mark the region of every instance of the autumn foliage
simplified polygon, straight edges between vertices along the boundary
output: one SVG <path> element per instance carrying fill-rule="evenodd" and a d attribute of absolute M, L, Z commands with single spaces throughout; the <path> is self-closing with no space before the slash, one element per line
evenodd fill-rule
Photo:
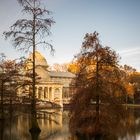
<path fill-rule="evenodd" d="M 120 70 L 118 62 L 119 58 L 115 51 L 114 52 L 111 48 L 102 46 L 98 38 L 98 33 L 94 32 L 93 34 L 86 34 L 82 45 L 81 52 L 77 55 L 76 59 L 79 70 L 76 77 L 75 84 L 76 90 L 76 94 L 72 98 L 71 102 L 72 106 L 70 116 L 70 128 L 73 133 L 80 134 L 84 134 L 92 136 L 104 135 L 102 136 L 108 135 L 114 131 L 115 133 L 118 126 L 119 128 L 118 121 L 125 116 L 124 109 L 121 105 L 125 102 L 121 97 L 126 95 L 127 91 L 124 85 L 124 80 L 122 75 L 122 71 Z M 107 125 L 108 129 L 105 129 Z"/>

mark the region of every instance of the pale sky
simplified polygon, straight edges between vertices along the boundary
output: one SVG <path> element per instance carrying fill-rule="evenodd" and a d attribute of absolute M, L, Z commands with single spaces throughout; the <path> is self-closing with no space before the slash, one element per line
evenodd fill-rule
<path fill-rule="evenodd" d="M 56 23 L 52 27 L 51 32 L 52 30 L 52 35 L 47 39 L 50 40 L 56 51 L 54 56 L 51 56 L 48 50 L 40 49 L 39 50 L 46 58 L 49 64 L 69 62 L 73 59 L 74 55 L 78 53 L 80 49 L 85 33 L 91 33 L 97 31 L 100 35 L 100 39 L 102 44 L 110 47 L 118 53 L 120 54 L 121 60 L 120 64 L 126 64 L 132 66 L 140 72 L 140 0 L 42 0 L 47 9 L 51 10 L 53 12 L 52 16 Z M 18 52 L 14 49 L 10 40 L 6 41 L 2 35 L 3 31 L 7 31 L 12 24 L 18 19 L 24 16 L 21 12 L 21 8 L 16 0 L 0 0 L 0 54 L 1 52 L 5 53 L 8 58 L 17 58 L 24 54 Z"/>

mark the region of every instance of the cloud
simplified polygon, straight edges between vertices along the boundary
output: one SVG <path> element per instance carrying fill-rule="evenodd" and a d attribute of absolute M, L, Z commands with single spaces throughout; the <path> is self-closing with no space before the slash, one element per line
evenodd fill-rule
<path fill-rule="evenodd" d="M 140 47 L 136 47 L 138 48 L 130 48 L 123 50 L 118 51 L 120 55 L 127 56 L 131 56 L 140 54 Z"/>
<path fill-rule="evenodd" d="M 125 64 L 129 65 L 135 68 L 139 71 L 140 71 L 140 47 L 132 47 L 134 48 L 130 48 L 123 50 L 119 50 L 118 53 L 120 54 L 121 58 L 121 59 L 120 63 L 124 65 Z"/>

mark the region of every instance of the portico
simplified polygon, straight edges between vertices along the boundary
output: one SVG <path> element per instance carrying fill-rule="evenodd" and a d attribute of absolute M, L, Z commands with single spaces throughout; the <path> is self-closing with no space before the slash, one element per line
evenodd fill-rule
<path fill-rule="evenodd" d="M 47 83 L 42 83 L 38 85 L 36 85 L 36 99 L 43 101 L 48 101 L 56 103 L 62 106 L 63 102 L 62 104 L 62 93 L 63 85 L 59 83 L 49 82 L 45 82 Z"/>

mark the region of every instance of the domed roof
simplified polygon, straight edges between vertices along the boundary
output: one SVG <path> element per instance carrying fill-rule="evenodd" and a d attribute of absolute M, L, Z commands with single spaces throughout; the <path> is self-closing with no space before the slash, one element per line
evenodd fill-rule
<path fill-rule="evenodd" d="M 35 51 L 35 63 L 36 67 L 35 70 L 37 74 L 40 78 L 38 81 L 41 81 L 45 82 L 50 80 L 50 77 L 47 69 L 48 67 L 48 65 L 46 60 L 44 56 L 42 56 L 42 54 L 37 51 Z M 32 68 L 33 53 L 31 53 L 28 58 L 25 62 L 26 68 L 25 66 L 26 70 L 31 70 Z"/>
<path fill-rule="evenodd" d="M 45 58 L 42 54 L 37 51 L 35 51 L 35 65 L 37 66 L 41 65 L 39 66 L 46 66 L 47 68 L 48 64 Z M 29 56 L 28 60 L 31 60 L 31 62 L 33 58 L 32 57 L 33 53 L 32 52 Z"/>

